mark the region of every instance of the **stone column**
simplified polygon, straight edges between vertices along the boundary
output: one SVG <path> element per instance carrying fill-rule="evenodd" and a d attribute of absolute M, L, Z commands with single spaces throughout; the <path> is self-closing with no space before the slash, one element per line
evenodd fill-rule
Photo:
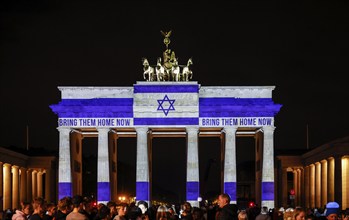
<path fill-rule="evenodd" d="M 263 127 L 264 136 L 263 143 L 263 153 L 262 174 L 262 198 L 261 207 L 265 206 L 269 208 L 274 208 L 274 153 L 274 147 L 273 134 L 275 127 L 271 126 L 267 126 Z"/>
<path fill-rule="evenodd" d="M 303 205 L 302 202 L 302 198 L 303 196 L 301 195 L 305 195 L 302 192 L 303 187 L 302 182 L 302 171 L 299 167 L 297 170 L 298 181 L 297 185 L 298 195 L 296 196 L 297 200 L 297 202 L 298 206 L 302 206 Z"/>
<path fill-rule="evenodd" d="M 148 145 L 147 136 L 148 128 L 146 127 L 138 127 L 136 128 L 137 138 L 137 143 L 136 164 L 136 200 L 138 201 L 143 200 L 149 203 L 150 194 L 149 177 L 149 171 L 148 150 Z"/>
<path fill-rule="evenodd" d="M 37 173 L 37 196 L 39 197 L 43 197 L 43 174 L 41 170 L 40 169 Z"/>
<path fill-rule="evenodd" d="M 32 201 L 33 197 L 32 182 L 32 174 L 33 170 L 32 169 L 28 169 L 27 174 L 27 185 L 26 183 L 27 187 L 26 185 L 27 191 L 27 199 L 28 201 Z"/>
<path fill-rule="evenodd" d="M 301 196 L 301 201 L 300 199 L 301 205 L 302 207 L 306 207 L 304 206 L 305 202 L 305 171 L 304 167 L 300 169 L 301 173 L 301 184 L 300 182 L 301 188 L 301 194 L 304 196 Z"/>
<path fill-rule="evenodd" d="M 305 207 L 311 207 L 310 204 L 310 168 L 311 167 L 307 166 L 305 168 L 304 180 L 305 184 L 304 183 L 305 189 L 305 194 L 304 192 L 305 198 Z"/>
<path fill-rule="evenodd" d="M 224 175 L 224 192 L 228 194 L 229 195 L 231 199 L 231 203 L 237 204 L 236 203 L 236 182 L 237 178 L 236 171 L 236 133 L 237 127 L 226 127 L 224 128 L 225 136 L 225 142 Z"/>
<path fill-rule="evenodd" d="M 97 197 L 98 203 L 102 203 L 107 204 L 107 202 L 111 200 L 110 194 L 110 190 L 109 161 L 108 140 L 108 138 L 109 128 L 98 128 L 98 139 L 97 172 Z"/>
<path fill-rule="evenodd" d="M 311 208 L 315 208 L 316 204 L 315 203 L 315 166 L 314 164 L 310 164 L 310 185 L 309 183 L 310 187 L 310 206 Z"/>
<path fill-rule="evenodd" d="M 20 170 L 20 201 L 28 201 L 27 198 L 27 169 L 23 167 L 21 167 Z"/>
<path fill-rule="evenodd" d="M 71 132 L 70 128 L 60 127 L 58 127 L 59 133 L 59 149 L 58 180 L 58 199 L 60 199 L 66 196 L 73 196 L 72 193 L 72 174 L 71 167 L 70 142 L 70 132 Z"/>
<path fill-rule="evenodd" d="M 328 166 L 327 173 L 328 173 L 327 177 L 328 182 L 327 195 L 328 201 L 336 201 L 334 200 L 335 190 L 334 169 L 334 158 L 329 158 L 328 161 Z"/>
<path fill-rule="evenodd" d="M 327 164 L 327 160 L 322 160 L 321 163 L 321 207 L 324 207 L 327 203 L 327 169 L 328 171 Z"/>
<path fill-rule="evenodd" d="M 0 164 L 0 198 L 3 198 L 4 186 L 3 188 L 4 184 L 3 168 L 3 164 L 1 161 Z M 0 210 L 4 210 L 3 204 L 3 200 L 0 200 Z"/>
<path fill-rule="evenodd" d="M 12 199 L 11 195 L 12 191 L 11 186 L 11 165 L 6 163 L 3 166 L 3 203 L 3 208 L 5 209 L 12 208 Z"/>
<path fill-rule="evenodd" d="M 19 167 L 14 165 L 12 167 L 12 209 L 17 209 L 22 207 L 19 207 Z"/>
<path fill-rule="evenodd" d="M 295 191 L 295 194 L 293 199 L 294 203 L 292 206 L 294 207 L 299 205 L 298 202 L 298 197 L 300 193 L 298 190 L 298 177 L 299 179 L 297 169 L 294 169 L 293 172 L 293 186 L 295 187 L 293 187 Z"/>
<path fill-rule="evenodd" d="M 187 152 L 187 175 L 186 196 L 186 200 L 193 206 L 199 207 L 198 197 L 200 192 L 199 187 L 199 170 L 198 149 L 198 128 L 196 127 L 188 127 L 186 128 L 187 132 L 187 143 L 188 147 Z"/>
<path fill-rule="evenodd" d="M 38 172 L 37 170 L 33 170 L 32 175 L 32 192 L 33 198 L 39 197 L 38 196 L 38 182 L 37 180 Z"/>
<path fill-rule="evenodd" d="M 321 164 L 318 162 L 316 162 L 315 165 L 315 207 L 321 207 Z"/>
<path fill-rule="evenodd" d="M 342 202 L 341 206 L 342 210 L 346 210 L 347 214 L 348 213 L 349 207 L 349 157 L 348 153 L 347 155 L 343 155 L 342 160 L 342 181 Z"/>

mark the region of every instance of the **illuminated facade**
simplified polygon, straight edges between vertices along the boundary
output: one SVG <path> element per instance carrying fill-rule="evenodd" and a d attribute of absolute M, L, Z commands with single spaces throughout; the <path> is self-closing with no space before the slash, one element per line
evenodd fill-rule
<path fill-rule="evenodd" d="M 287 205 L 291 203 L 295 206 L 317 208 L 324 207 L 327 202 L 334 201 L 338 202 L 343 210 L 349 207 L 349 137 L 344 137 L 346 138 L 337 139 L 316 148 L 302 155 L 294 156 L 281 155 L 276 157 L 278 172 L 277 170 L 278 194 L 279 194 L 277 203 L 279 207 L 287 207 Z M 294 195 L 289 194 L 290 189 L 294 190 Z M 286 177 L 291 175 L 291 178 Z"/>
<path fill-rule="evenodd" d="M 0 203 L 0 210 L 13 209 L 21 208 L 19 203 L 22 201 L 30 201 L 36 197 L 43 197 L 49 202 L 56 202 L 56 187 L 57 189 L 56 180 L 56 157 L 52 156 L 29 156 L 11 150 L 6 148 L 0 148 L 0 198 L 3 200 Z"/>
<path fill-rule="evenodd" d="M 256 170 L 256 202 L 270 208 L 274 207 L 275 192 L 274 175 L 274 117 L 282 106 L 272 101 L 273 86 L 236 86 L 205 87 L 195 82 L 138 82 L 131 87 L 59 87 L 62 100 L 57 104 L 49 106 L 58 116 L 58 127 L 60 139 L 59 148 L 58 198 L 75 194 L 82 194 L 82 138 L 90 136 L 98 137 L 97 168 L 97 202 L 106 202 L 110 200 L 117 200 L 117 176 L 116 172 L 117 158 L 117 138 L 125 135 L 137 138 L 136 173 L 136 199 L 151 202 L 151 180 L 152 160 L 151 155 L 152 138 L 157 136 L 168 137 L 185 137 L 187 141 L 186 200 L 197 207 L 200 192 L 198 147 L 198 138 L 204 136 L 212 136 L 221 137 L 223 153 L 222 162 L 224 163 L 221 178 L 222 191 L 230 195 L 233 203 L 236 203 L 236 135 L 249 135 L 255 137 L 256 143 L 256 156 L 260 169 Z"/>

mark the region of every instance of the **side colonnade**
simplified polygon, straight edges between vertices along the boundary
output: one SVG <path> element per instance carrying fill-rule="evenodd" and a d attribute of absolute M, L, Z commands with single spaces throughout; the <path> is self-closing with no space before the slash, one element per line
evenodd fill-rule
<path fill-rule="evenodd" d="M 339 203 L 342 210 L 349 208 L 349 145 L 349 137 L 344 137 L 325 144 L 298 156 L 278 156 L 277 159 L 280 163 L 279 167 L 278 167 L 280 175 L 279 180 L 280 184 L 279 188 L 282 189 L 282 198 L 279 203 L 279 206 L 286 207 L 290 201 L 294 206 L 298 206 L 312 208 L 323 208 L 328 202 L 335 201 Z M 288 195 L 291 188 L 293 191 L 293 195 Z"/>
<path fill-rule="evenodd" d="M 56 201 L 55 194 L 56 189 L 55 178 L 56 180 L 55 171 L 55 166 L 54 168 L 55 158 L 50 156 L 46 157 L 31 157 L 4 148 L 0 148 L 1 155 L 0 158 L 0 196 L 1 200 L 0 205 L 0 210 L 12 209 L 19 209 L 21 201 L 27 201 L 31 202 L 32 199 L 36 197 L 42 197 L 47 201 L 52 202 Z"/>

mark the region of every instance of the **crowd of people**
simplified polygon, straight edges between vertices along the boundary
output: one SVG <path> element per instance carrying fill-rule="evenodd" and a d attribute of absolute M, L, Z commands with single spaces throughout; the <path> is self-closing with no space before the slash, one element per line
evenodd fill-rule
<path fill-rule="evenodd" d="M 131 204 L 123 203 L 117 203 L 110 201 L 106 204 L 103 203 L 95 204 L 87 197 L 83 197 L 79 195 L 72 197 L 65 197 L 59 200 L 58 204 L 48 203 L 42 198 L 36 198 L 31 202 L 21 202 L 21 209 L 13 210 L 6 210 L 2 216 L 2 220 L 348 220 L 349 213 L 349 209 L 342 211 L 338 203 L 334 202 L 329 202 L 324 209 L 304 209 L 299 207 L 283 209 L 282 207 L 276 211 L 267 207 L 259 207 L 255 205 L 246 209 L 239 209 L 236 204 L 231 204 L 230 198 L 228 194 L 223 193 L 218 196 L 217 200 L 217 204 L 205 205 L 198 207 L 194 207 L 188 202 L 183 202 L 178 208 L 174 205 L 169 206 L 165 205 L 155 205 L 149 206 L 146 201 L 140 201 Z"/>

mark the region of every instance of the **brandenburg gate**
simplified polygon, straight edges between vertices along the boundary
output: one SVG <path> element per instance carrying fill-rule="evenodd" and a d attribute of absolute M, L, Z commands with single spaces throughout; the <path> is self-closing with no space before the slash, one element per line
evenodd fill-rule
<path fill-rule="evenodd" d="M 138 81 L 131 87 L 58 87 L 61 93 L 61 102 L 50 106 L 53 112 L 58 115 L 59 149 L 58 198 L 82 193 L 82 139 L 84 135 L 92 134 L 98 137 L 97 164 L 97 202 L 107 202 L 114 199 L 117 191 L 117 174 L 116 170 L 117 159 L 116 150 L 118 137 L 130 135 L 137 138 L 136 155 L 136 201 L 143 200 L 151 202 L 151 162 L 150 153 L 152 136 L 160 134 L 166 135 L 179 134 L 185 137 L 187 141 L 186 192 L 186 200 L 194 206 L 198 206 L 199 188 L 199 167 L 198 140 L 200 136 L 210 135 L 223 136 L 223 166 L 221 181 L 222 191 L 230 195 L 232 203 L 236 203 L 237 184 L 236 145 L 236 138 L 237 134 L 250 133 L 257 137 L 256 142 L 260 152 L 256 157 L 260 162 L 261 166 L 260 170 L 256 170 L 256 184 L 258 188 L 256 197 L 262 206 L 274 207 L 274 117 L 279 111 L 282 105 L 273 103 L 272 96 L 273 86 L 202 86 L 196 81 L 190 81 L 193 73 L 184 67 L 176 73 L 175 68 L 180 66 L 176 61 L 174 53 L 168 47 L 169 41 L 164 41 L 166 45 L 166 50 L 164 54 L 163 64 L 152 67 L 143 61 L 145 81 Z M 148 71 L 149 66 L 154 71 Z"/>

